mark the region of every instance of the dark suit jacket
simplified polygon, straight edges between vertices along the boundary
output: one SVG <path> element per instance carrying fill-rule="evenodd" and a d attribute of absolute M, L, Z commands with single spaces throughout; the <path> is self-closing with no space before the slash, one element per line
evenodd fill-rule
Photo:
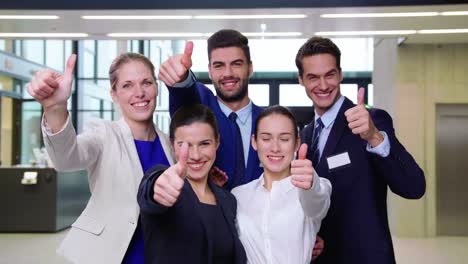
<path fill-rule="evenodd" d="M 250 145 L 246 170 L 246 175 L 241 179 L 233 179 L 232 175 L 234 174 L 235 164 L 235 146 L 234 142 L 235 128 L 232 123 L 221 110 L 216 96 L 205 86 L 201 83 L 195 82 L 193 86 L 189 88 L 169 88 L 170 98 L 170 110 L 171 116 L 180 106 L 189 104 L 200 103 L 206 105 L 212 110 L 216 118 L 219 132 L 221 136 L 220 145 L 217 151 L 217 157 L 214 165 L 228 174 L 228 181 L 225 187 L 229 190 L 235 187 L 249 182 L 257 178 L 263 173 L 263 169 L 260 165 L 257 153 Z M 255 128 L 255 121 L 260 113 L 264 110 L 252 103 L 252 131 L 249 137 L 252 135 Z"/>
<path fill-rule="evenodd" d="M 211 229 L 207 228 L 200 215 L 199 200 L 186 179 L 184 186 L 177 202 L 170 208 L 160 205 L 153 200 L 153 187 L 156 180 L 164 171 L 168 167 L 161 165 L 156 165 L 146 173 L 140 185 L 138 193 L 138 202 L 140 206 L 140 215 L 144 238 L 145 263 L 152 264 L 182 264 L 189 263 L 198 264 L 207 264 L 212 263 L 213 255 L 213 245 Z M 213 184 L 209 180 L 209 185 L 216 198 L 217 205 L 221 207 L 222 212 L 232 234 L 234 245 L 234 254 L 235 258 L 233 263 L 240 264 L 246 263 L 246 255 L 243 247 L 239 239 L 235 223 L 237 206 L 235 197 L 229 192 Z"/>
<path fill-rule="evenodd" d="M 389 156 L 383 158 L 366 150 L 367 141 L 361 139 L 359 135 L 354 135 L 349 128 L 344 113 L 348 109 L 355 106 L 349 99 L 346 98 L 336 118 L 320 159 L 319 164 L 313 164 L 319 176 L 329 179 L 332 185 L 331 206 L 326 217 L 322 222 L 319 234 L 325 241 L 325 249 L 315 262 L 319 264 L 361 263 L 377 264 L 395 263 L 393 247 L 388 223 L 387 210 L 387 186 L 396 194 L 408 199 L 417 199 L 423 196 L 425 192 L 425 179 L 424 174 L 413 158 L 405 149 L 396 138 L 391 118 L 386 111 L 379 109 L 371 109 L 370 114 L 377 128 L 387 133 L 391 147 Z M 352 164 L 330 170 L 326 158 L 347 151 Z M 313 121 L 302 132 L 302 141 L 310 146 L 314 126 Z M 312 160 L 312 154 L 308 153 L 308 158 Z"/>

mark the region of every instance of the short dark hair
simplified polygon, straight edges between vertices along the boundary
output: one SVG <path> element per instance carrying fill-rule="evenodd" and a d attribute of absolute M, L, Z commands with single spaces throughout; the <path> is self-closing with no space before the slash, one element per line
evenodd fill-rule
<path fill-rule="evenodd" d="M 298 138 L 298 128 L 296 119 L 292 113 L 289 109 L 283 106 L 278 105 L 274 105 L 267 108 L 258 116 L 255 123 L 254 136 L 256 139 L 258 135 L 258 128 L 261 120 L 268 116 L 273 115 L 275 114 L 284 116 L 290 120 L 293 126 L 295 139 L 296 138 Z"/>
<path fill-rule="evenodd" d="M 201 123 L 208 124 L 212 129 L 216 140 L 219 140 L 219 134 L 216 119 L 212 111 L 207 107 L 203 105 L 199 104 L 193 104 L 180 107 L 173 115 L 171 119 L 170 126 L 169 136 L 172 143 L 174 142 L 175 138 L 175 133 L 176 129 L 182 126 L 188 126 L 194 123 Z"/>
<path fill-rule="evenodd" d="M 221 48 L 236 47 L 241 48 L 243 51 L 248 63 L 251 63 L 250 50 L 248 44 L 248 39 L 238 31 L 230 29 L 223 29 L 218 31 L 208 38 L 207 43 L 208 41 L 208 48 L 207 46 L 209 60 L 211 63 L 211 52 L 215 49 Z"/>
<path fill-rule="evenodd" d="M 340 61 L 341 53 L 339 49 L 334 42 L 327 38 L 320 37 L 318 36 L 314 36 L 306 41 L 301 47 L 298 51 L 295 61 L 297 67 L 299 72 L 299 76 L 303 76 L 303 67 L 302 62 L 305 57 L 320 54 L 328 54 L 332 55 L 335 59 L 337 68 L 341 71 Z"/>

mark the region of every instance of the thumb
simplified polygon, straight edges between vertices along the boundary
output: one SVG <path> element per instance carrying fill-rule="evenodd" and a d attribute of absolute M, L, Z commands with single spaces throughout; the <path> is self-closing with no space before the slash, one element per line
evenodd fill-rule
<path fill-rule="evenodd" d="M 180 148 L 179 150 L 179 154 L 178 161 L 176 165 L 176 173 L 183 179 L 185 178 L 186 174 L 186 169 L 187 165 L 186 165 L 188 157 L 188 148 L 189 148 L 188 144 L 184 142 Z"/>
<path fill-rule="evenodd" d="M 303 160 L 306 159 L 307 150 L 308 148 L 307 144 L 303 143 L 300 147 L 298 153 L 298 158 L 299 160 Z"/>
<path fill-rule="evenodd" d="M 192 61 L 191 58 L 193 51 L 193 49 L 194 45 L 192 41 L 187 41 L 189 42 L 186 42 L 184 51 L 181 62 L 185 68 L 190 69 L 192 65 Z"/>
<path fill-rule="evenodd" d="M 364 105 L 365 89 L 362 87 L 360 87 L 358 92 L 357 99 L 357 104 L 360 105 Z"/>
<path fill-rule="evenodd" d="M 73 79 L 73 72 L 75 67 L 76 61 L 76 54 L 71 54 L 68 59 L 66 64 L 64 74 L 64 78 L 67 82 L 71 83 Z"/>

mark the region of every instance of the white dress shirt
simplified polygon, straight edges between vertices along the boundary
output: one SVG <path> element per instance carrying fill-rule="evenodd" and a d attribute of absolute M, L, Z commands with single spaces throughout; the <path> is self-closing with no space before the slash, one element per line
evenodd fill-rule
<path fill-rule="evenodd" d="M 326 216 L 330 203 L 331 185 L 328 179 L 318 177 L 315 173 L 313 185 L 310 190 L 305 190 L 295 187 L 291 182 L 291 177 L 287 177 L 279 181 L 274 181 L 270 192 L 264 186 L 264 178 L 263 173 L 260 178 L 249 183 L 235 188 L 232 191 L 238 201 L 237 216 L 237 221 L 240 239 L 246 251 L 248 263 L 255 264 L 293 264 L 310 263 L 317 232 L 320 228 L 321 220 Z"/>

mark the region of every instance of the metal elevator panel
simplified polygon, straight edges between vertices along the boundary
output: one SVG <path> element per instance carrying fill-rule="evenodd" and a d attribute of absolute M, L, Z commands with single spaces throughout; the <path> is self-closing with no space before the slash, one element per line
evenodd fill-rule
<path fill-rule="evenodd" d="M 436 177 L 437 201 L 437 235 L 462 236 L 468 235 L 468 104 L 438 104 L 436 110 L 437 117 L 436 124 L 436 159 L 437 173 Z"/>

